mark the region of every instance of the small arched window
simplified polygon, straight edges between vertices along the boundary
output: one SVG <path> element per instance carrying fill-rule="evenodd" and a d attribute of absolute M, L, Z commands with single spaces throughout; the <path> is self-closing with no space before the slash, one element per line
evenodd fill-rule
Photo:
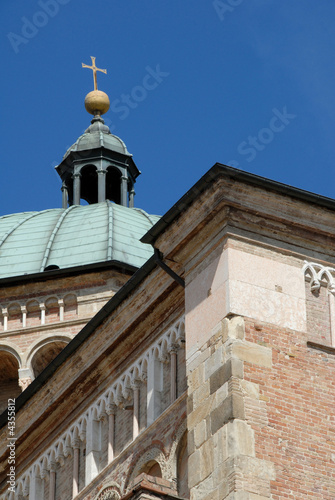
<path fill-rule="evenodd" d="M 107 171 L 106 180 L 106 199 L 114 202 L 117 204 L 121 204 L 121 171 L 116 168 L 112 167 L 108 167 Z"/>
<path fill-rule="evenodd" d="M 150 460 L 144 467 L 142 467 L 141 473 L 143 472 L 151 476 L 155 477 L 162 478 L 162 472 L 159 463 L 154 460 Z"/>
<path fill-rule="evenodd" d="M 80 198 L 84 200 L 89 204 L 93 204 L 98 202 L 98 181 L 97 170 L 94 165 L 89 165 L 82 168 L 80 174 L 81 172 L 81 189 Z"/>

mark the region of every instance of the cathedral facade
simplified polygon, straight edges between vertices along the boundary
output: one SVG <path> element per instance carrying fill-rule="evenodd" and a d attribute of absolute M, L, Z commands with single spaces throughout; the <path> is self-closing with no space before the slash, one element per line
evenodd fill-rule
<path fill-rule="evenodd" d="M 335 267 L 335 201 L 217 163 L 162 217 L 153 216 L 134 206 L 134 185 L 139 172 L 123 141 L 110 133 L 101 116 L 108 108 L 105 95 L 96 89 L 85 102 L 93 117 L 91 125 L 66 153 L 57 170 L 62 179 L 63 208 L 0 217 L 0 457 L 0 500 L 146 500 L 169 499 L 214 500 L 316 499 L 335 500 Z"/>

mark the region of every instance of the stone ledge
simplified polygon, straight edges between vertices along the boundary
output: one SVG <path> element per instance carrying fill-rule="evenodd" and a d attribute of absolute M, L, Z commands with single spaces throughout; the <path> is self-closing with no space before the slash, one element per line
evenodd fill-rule
<path fill-rule="evenodd" d="M 47 330 L 60 329 L 64 329 L 65 327 L 69 327 L 82 324 L 85 325 L 92 319 L 92 316 L 85 318 L 86 317 L 81 317 L 77 319 L 59 321 L 55 322 L 46 323 L 43 325 L 39 325 L 24 327 L 17 329 L 2 331 L 0 333 L 0 339 L 9 337 L 15 335 L 22 334 L 26 334 L 46 331 Z"/>

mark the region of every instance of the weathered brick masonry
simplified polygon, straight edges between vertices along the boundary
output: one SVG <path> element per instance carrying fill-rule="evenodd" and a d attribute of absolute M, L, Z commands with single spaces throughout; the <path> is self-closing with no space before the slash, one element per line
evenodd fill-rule
<path fill-rule="evenodd" d="M 315 499 L 333 500 L 335 496 L 335 457 L 334 453 L 335 431 L 335 381 L 334 377 L 335 363 L 335 352 L 329 352 L 307 347 L 307 333 L 283 329 L 265 323 L 261 324 L 246 320 L 246 339 L 259 345 L 265 346 L 272 350 L 272 368 L 265 370 L 249 362 L 244 362 L 244 379 L 257 387 L 257 392 L 250 402 L 250 406 L 245 416 L 255 434 L 255 450 L 257 456 L 274 464 L 277 478 L 271 482 L 271 493 L 274 500 L 285 498 L 294 500 Z M 258 399 L 261 406 L 259 411 L 251 411 Z"/>

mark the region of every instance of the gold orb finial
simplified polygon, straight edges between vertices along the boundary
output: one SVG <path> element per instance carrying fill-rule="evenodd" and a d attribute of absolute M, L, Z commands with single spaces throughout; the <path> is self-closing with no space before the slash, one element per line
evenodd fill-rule
<path fill-rule="evenodd" d="M 110 106 L 110 102 L 108 96 L 104 91 L 94 90 L 87 94 L 85 98 L 85 107 L 88 112 L 93 115 L 100 115 L 104 114 L 108 111 Z"/>
<path fill-rule="evenodd" d="M 82 62 L 82 67 L 92 69 L 93 73 L 94 86 L 94 90 L 89 93 L 85 98 L 85 107 L 88 112 L 93 115 L 101 115 L 107 112 L 110 106 L 110 102 L 108 96 L 105 92 L 99 91 L 97 87 L 97 71 L 107 74 L 107 69 L 100 69 L 96 67 L 95 62 L 96 58 L 91 56 L 92 66 L 89 66 L 83 63 Z"/>

